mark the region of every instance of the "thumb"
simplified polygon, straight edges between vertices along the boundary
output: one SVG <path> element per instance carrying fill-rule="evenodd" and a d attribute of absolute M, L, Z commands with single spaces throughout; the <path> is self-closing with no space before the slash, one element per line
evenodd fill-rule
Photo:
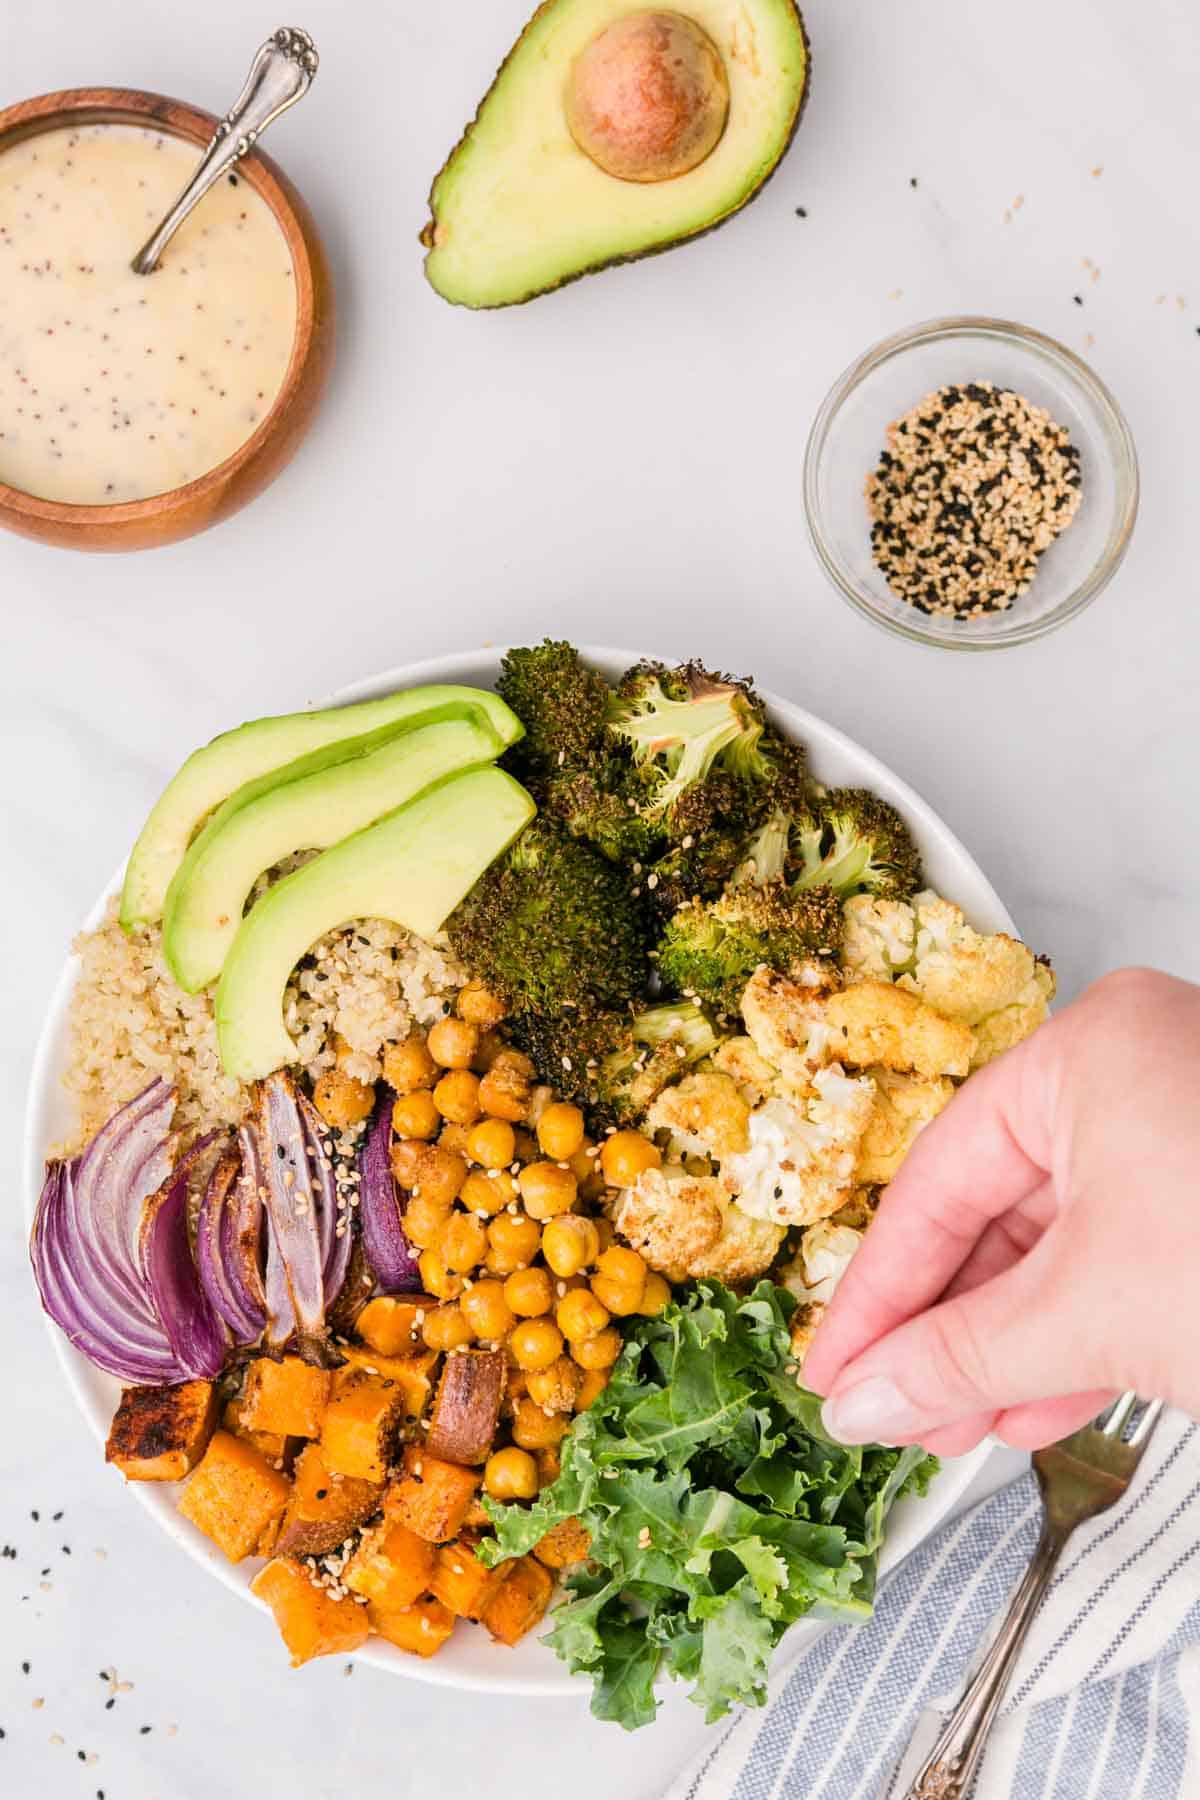
<path fill-rule="evenodd" d="M 840 1371 L 822 1410 L 825 1427 L 843 1443 L 918 1443 L 956 1423 L 1050 1398 L 1113 1385 L 1095 1334 L 1078 1318 L 1080 1294 L 1059 1277 L 1061 1229 L 1052 1227 L 1022 1261 L 976 1288 L 951 1297 L 895 1328 Z"/>

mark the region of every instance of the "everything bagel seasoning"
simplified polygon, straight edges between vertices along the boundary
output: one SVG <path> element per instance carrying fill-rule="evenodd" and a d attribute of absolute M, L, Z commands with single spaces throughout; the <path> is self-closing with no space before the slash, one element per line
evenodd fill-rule
<path fill-rule="evenodd" d="M 874 559 L 895 595 L 923 612 L 966 620 L 1007 610 L 1031 585 L 1041 554 L 1073 520 L 1081 500 L 1079 454 L 1066 429 L 1017 392 L 982 382 L 946 386 L 929 395 L 886 430 L 886 446 L 866 485 Z"/>

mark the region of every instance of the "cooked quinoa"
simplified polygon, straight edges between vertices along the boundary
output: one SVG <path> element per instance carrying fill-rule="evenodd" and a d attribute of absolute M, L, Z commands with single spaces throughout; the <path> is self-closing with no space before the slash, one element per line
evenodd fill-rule
<path fill-rule="evenodd" d="M 165 965 L 158 928 L 128 936 L 119 926 L 115 899 L 97 930 L 80 934 L 73 946 L 81 964 L 71 1003 L 69 1059 L 64 1081 L 78 1112 L 74 1132 L 55 1149 L 58 1155 L 74 1155 L 116 1111 L 160 1074 L 179 1086 L 178 1124 L 185 1131 L 238 1121 L 248 1105 L 250 1090 L 224 1074 L 219 1059 L 211 990 L 192 996 L 179 989 Z M 312 1077 L 337 1062 L 349 1073 L 369 1083 L 380 1077 L 380 1051 L 419 1024 L 427 1025 L 443 1015 L 466 977 L 443 942 L 428 943 L 383 920 L 364 920 L 325 936 L 303 959 L 286 990 L 283 1014 L 296 1043 L 296 1060 Z"/>

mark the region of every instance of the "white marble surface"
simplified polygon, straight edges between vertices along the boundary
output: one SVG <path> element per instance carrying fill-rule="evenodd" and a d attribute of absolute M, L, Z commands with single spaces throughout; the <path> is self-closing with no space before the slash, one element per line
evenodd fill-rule
<path fill-rule="evenodd" d="M 28 1278 L 15 1173 L 30 1046 L 71 930 L 125 848 L 164 777 L 190 747 L 238 717 L 296 706 L 371 668 L 479 642 L 557 633 L 669 645 L 757 673 L 864 740 L 921 789 L 972 846 L 1031 938 L 1056 958 L 1068 994 L 1106 966 L 1141 958 L 1197 977 L 1196 669 L 1200 635 L 1193 526 L 1200 472 L 1194 417 L 1200 387 L 1199 16 L 1188 0 L 1015 0 L 1000 9 L 935 0 L 889 5 L 811 0 L 816 75 L 809 112 L 788 162 L 754 209 L 702 243 L 506 313 L 475 317 L 445 308 L 421 282 L 416 241 L 429 180 L 522 20 L 522 0 L 459 0 L 453 8 L 309 0 L 303 16 L 325 59 L 315 93 L 271 142 L 316 209 L 337 270 L 341 363 L 317 429 L 290 472 L 251 511 L 200 540 L 136 559 L 84 559 L 6 538 L 0 544 L 0 745 L 4 751 L 0 1114 L 10 1223 L 0 1238 L 0 1365 L 6 1373 L 0 1446 L 0 1539 L 19 1551 L 0 1563 L 0 1787 L 17 1799 L 206 1800 L 209 1795 L 410 1797 L 654 1795 L 704 1732 L 679 1701 L 636 1742 L 591 1724 L 582 1705 L 463 1702 L 339 1662 L 290 1675 L 243 1606 L 150 1533 L 86 1438 L 42 1339 Z M 1004 314 L 1050 331 L 1088 355 L 1125 404 L 1143 457 L 1143 517 L 1120 580 L 1086 617 L 1044 644 L 994 657 L 960 658 L 892 643 L 850 615 L 818 577 L 803 531 L 798 476 L 807 421 L 834 375 L 866 344 L 909 321 L 957 310 Z M 92 80 L 148 86 L 221 108 L 274 15 L 220 0 L 187 14 L 145 1 L 7 0 L 0 12 L 0 101 Z M 107 1712 L 99 1669 L 133 1682 Z"/>

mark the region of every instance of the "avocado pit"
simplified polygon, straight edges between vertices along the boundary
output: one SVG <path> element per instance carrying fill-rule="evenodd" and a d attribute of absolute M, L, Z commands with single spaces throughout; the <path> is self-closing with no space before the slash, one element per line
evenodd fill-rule
<path fill-rule="evenodd" d="M 697 22 L 676 11 L 649 10 L 626 15 L 599 33 L 575 60 L 568 78 L 565 100 L 567 125 L 576 144 L 600 169 L 621 180 L 646 183 L 672 179 L 694 169 L 709 156 L 724 132 L 729 110 L 729 85 L 725 66 L 716 44 Z"/>

